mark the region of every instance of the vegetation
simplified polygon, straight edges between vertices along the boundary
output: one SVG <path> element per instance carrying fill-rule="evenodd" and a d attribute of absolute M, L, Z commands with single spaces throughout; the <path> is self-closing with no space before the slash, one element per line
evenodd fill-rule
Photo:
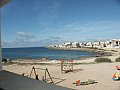
<path fill-rule="evenodd" d="M 120 62 L 120 57 L 119 57 L 115 59 L 116 62 Z"/>
<path fill-rule="evenodd" d="M 111 59 L 107 58 L 96 58 L 95 61 L 97 63 L 108 62 L 112 62 Z"/>

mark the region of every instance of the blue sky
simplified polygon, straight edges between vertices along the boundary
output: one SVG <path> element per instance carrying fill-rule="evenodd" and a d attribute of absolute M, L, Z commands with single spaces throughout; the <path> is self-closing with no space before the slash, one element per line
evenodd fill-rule
<path fill-rule="evenodd" d="M 2 27 L 2 46 L 5 47 L 30 47 L 43 46 L 47 46 L 53 44 L 58 44 L 67 41 L 80 41 L 78 42 L 88 41 L 107 40 L 116 38 L 119 39 L 120 37 L 120 0 L 10 0 L 12 1 L 1 9 Z"/>

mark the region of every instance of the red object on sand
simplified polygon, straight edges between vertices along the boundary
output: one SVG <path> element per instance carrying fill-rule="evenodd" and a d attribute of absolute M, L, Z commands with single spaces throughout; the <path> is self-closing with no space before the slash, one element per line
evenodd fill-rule
<path fill-rule="evenodd" d="M 117 68 L 115 69 L 120 70 L 120 67 L 118 66 L 115 67 Z"/>
<path fill-rule="evenodd" d="M 80 80 L 77 80 L 76 82 L 76 86 L 79 86 L 80 84 Z"/>

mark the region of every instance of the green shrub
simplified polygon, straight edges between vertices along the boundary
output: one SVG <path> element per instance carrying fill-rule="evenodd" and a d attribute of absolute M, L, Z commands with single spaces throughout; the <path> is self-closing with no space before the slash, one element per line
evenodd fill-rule
<path fill-rule="evenodd" d="M 107 58 L 97 58 L 96 57 L 95 62 L 99 63 L 104 62 L 111 62 L 111 59 Z"/>
<path fill-rule="evenodd" d="M 119 57 L 115 59 L 116 62 L 120 62 L 120 57 Z"/>

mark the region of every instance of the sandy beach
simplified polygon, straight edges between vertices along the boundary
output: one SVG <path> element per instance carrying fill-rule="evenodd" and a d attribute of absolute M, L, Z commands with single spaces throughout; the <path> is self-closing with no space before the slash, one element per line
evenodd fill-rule
<path fill-rule="evenodd" d="M 109 58 L 114 62 L 110 63 L 93 63 L 96 57 L 88 58 L 87 58 L 83 60 L 75 60 L 72 62 L 77 63 L 83 63 L 81 64 L 77 64 L 73 65 L 73 67 L 74 71 L 72 72 L 66 73 L 62 73 L 61 70 L 60 61 L 52 60 L 54 61 L 44 61 L 41 63 L 48 63 L 47 65 L 43 64 L 44 65 L 40 64 L 25 64 L 21 65 L 19 64 L 15 64 L 3 65 L 3 70 L 5 70 L 19 74 L 25 73 L 25 76 L 30 75 L 31 70 L 34 65 L 35 68 L 39 68 L 43 69 L 48 68 L 48 72 L 49 71 L 52 78 L 54 82 L 54 84 L 65 87 L 68 87 L 72 89 L 79 90 L 120 90 L 120 81 L 114 81 L 113 82 L 112 77 L 116 71 L 117 72 L 118 72 L 120 76 L 120 70 L 116 70 L 115 66 L 118 65 L 120 66 L 120 62 L 115 62 L 115 59 L 120 56 L 119 55 L 120 50 L 117 51 L 119 52 L 115 52 L 112 56 L 103 56 Z M 96 81 L 97 83 L 87 85 L 83 85 L 77 86 L 74 84 L 72 84 L 76 82 L 76 80 L 80 80 L 80 82 L 84 82 L 88 80 L 89 79 L 91 79 Z M 38 75 L 40 80 L 42 80 L 43 77 L 45 72 L 44 71 L 44 70 L 37 69 L 36 71 Z M 35 78 L 33 73 L 31 78 Z M 48 83 L 50 81 L 49 79 Z"/>

